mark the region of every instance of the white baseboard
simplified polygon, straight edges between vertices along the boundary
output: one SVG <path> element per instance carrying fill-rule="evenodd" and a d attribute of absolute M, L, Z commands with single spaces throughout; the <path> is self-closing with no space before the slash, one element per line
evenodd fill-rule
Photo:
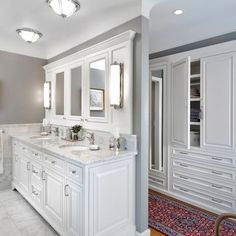
<path fill-rule="evenodd" d="M 148 229 L 142 233 L 140 233 L 136 231 L 136 236 L 150 236 L 150 230 Z"/>

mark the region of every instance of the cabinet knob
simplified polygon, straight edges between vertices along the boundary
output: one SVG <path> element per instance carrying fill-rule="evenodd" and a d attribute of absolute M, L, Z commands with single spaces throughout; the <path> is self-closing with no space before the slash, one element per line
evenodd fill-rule
<path fill-rule="evenodd" d="M 76 170 L 74 170 L 70 173 L 75 174 L 76 174 Z"/>
<path fill-rule="evenodd" d="M 55 161 L 51 161 L 51 164 L 55 164 L 57 162 Z"/>

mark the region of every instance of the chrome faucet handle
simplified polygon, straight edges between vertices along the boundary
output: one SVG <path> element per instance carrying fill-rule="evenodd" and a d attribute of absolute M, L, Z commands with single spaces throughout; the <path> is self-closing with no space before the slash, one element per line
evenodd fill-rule
<path fill-rule="evenodd" d="M 86 137 L 89 141 L 89 144 L 94 145 L 95 143 L 95 136 L 93 132 L 86 132 Z"/>

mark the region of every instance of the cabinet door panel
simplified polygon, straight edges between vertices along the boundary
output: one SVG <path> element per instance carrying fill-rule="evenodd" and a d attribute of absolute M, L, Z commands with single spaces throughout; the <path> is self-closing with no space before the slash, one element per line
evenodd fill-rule
<path fill-rule="evenodd" d="M 20 160 L 20 164 L 19 169 L 20 167 L 19 176 L 19 183 L 22 189 L 23 190 L 28 193 L 29 192 L 30 184 L 30 176 L 29 172 L 30 168 L 30 163 L 28 159 L 23 157 L 22 157 L 18 160 Z"/>
<path fill-rule="evenodd" d="M 235 74 L 234 70 L 235 68 L 235 56 L 232 52 L 228 54 L 223 54 L 202 59 L 202 84 L 203 102 L 202 106 L 203 114 L 203 127 L 202 134 L 203 132 L 202 142 L 202 146 L 208 148 L 230 150 L 234 150 L 233 136 L 234 132 L 235 116 L 234 112 L 235 108 L 234 94 L 235 90 L 234 80 Z"/>
<path fill-rule="evenodd" d="M 82 231 L 83 227 L 82 216 L 83 212 L 82 205 L 82 189 L 80 186 L 76 185 L 69 181 L 68 181 L 66 185 L 68 189 L 67 192 L 66 202 L 67 220 L 67 235 L 74 236 L 81 236 L 83 235 Z"/>
<path fill-rule="evenodd" d="M 63 199 L 64 201 L 63 190 L 64 182 L 62 177 L 53 172 L 47 170 L 42 174 L 44 175 L 45 173 L 44 190 L 44 202 L 45 212 L 51 220 L 58 224 L 60 224 L 59 226 L 61 227 L 63 223 Z"/>
<path fill-rule="evenodd" d="M 172 98 L 171 103 L 172 101 L 172 143 L 175 145 L 187 148 L 189 148 L 189 120 L 190 115 L 189 110 L 189 91 L 190 71 L 190 57 L 172 64 L 172 92 L 171 94 Z"/>

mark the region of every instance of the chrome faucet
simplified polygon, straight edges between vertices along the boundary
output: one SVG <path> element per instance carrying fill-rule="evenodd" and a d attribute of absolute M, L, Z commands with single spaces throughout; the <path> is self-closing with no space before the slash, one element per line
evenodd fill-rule
<path fill-rule="evenodd" d="M 88 132 L 86 133 L 86 137 L 89 141 L 89 144 L 92 145 L 96 144 L 95 143 L 95 136 L 93 132 Z"/>

